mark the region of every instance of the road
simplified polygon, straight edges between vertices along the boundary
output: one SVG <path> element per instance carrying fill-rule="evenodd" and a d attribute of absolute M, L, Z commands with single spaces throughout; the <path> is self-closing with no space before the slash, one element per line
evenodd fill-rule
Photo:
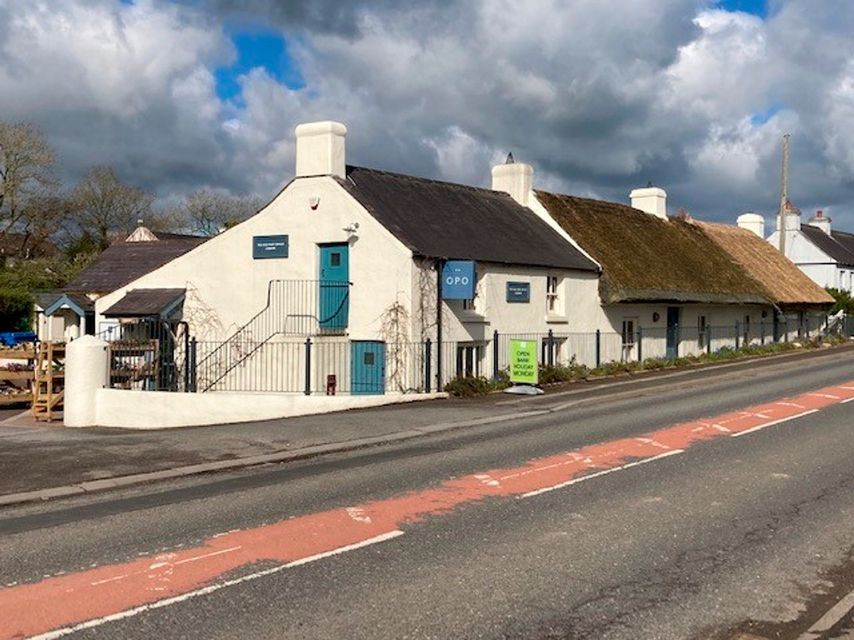
<path fill-rule="evenodd" d="M 849 354 L 755 371 L 741 371 L 644 390 L 641 396 L 566 407 L 563 411 L 423 438 L 400 445 L 0 512 L 0 631 L 0 637 L 165 638 L 799 638 L 854 587 L 854 403 L 854 358 Z M 844 611 L 819 638 L 851 638 L 852 617 Z"/>

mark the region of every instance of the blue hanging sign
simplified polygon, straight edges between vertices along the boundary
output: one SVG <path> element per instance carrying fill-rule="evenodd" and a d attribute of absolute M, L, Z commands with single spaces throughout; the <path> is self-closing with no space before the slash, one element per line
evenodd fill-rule
<path fill-rule="evenodd" d="M 506 284 L 506 301 L 509 303 L 530 303 L 530 282 L 520 282 L 508 281 Z"/>
<path fill-rule="evenodd" d="M 445 263 L 442 273 L 442 298 L 448 300 L 469 300 L 474 299 L 475 295 L 476 277 L 474 261 L 470 261 L 450 260 Z"/>
<path fill-rule="evenodd" d="M 253 236 L 253 259 L 288 258 L 289 240 L 288 235 L 269 235 L 265 236 Z"/>

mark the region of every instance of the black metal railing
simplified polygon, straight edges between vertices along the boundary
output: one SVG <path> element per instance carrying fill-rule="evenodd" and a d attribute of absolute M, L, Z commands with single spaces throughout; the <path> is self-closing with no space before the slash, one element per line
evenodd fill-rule
<path fill-rule="evenodd" d="M 629 327 L 626 333 L 599 331 L 589 332 L 493 333 L 483 340 L 445 341 L 440 346 L 430 341 L 361 341 L 328 336 L 297 337 L 279 333 L 260 341 L 233 339 L 221 343 L 187 339 L 186 327 L 167 323 L 123 325 L 121 339 L 111 342 L 112 383 L 123 388 L 158 389 L 180 391 L 228 391 L 315 394 L 371 394 L 437 391 L 457 376 L 501 377 L 510 367 L 510 340 L 535 341 L 538 364 L 546 366 L 581 366 L 593 369 L 611 363 L 638 363 L 696 356 L 784 342 L 819 338 L 829 331 L 837 334 L 854 329 L 852 318 L 833 326 L 825 316 L 795 316 L 751 323 L 734 322 L 730 325 Z"/>
<path fill-rule="evenodd" d="M 271 340 L 277 337 L 325 335 L 341 335 L 346 333 L 349 320 L 349 300 L 351 283 L 344 281 L 274 280 L 268 283 L 267 301 L 265 307 L 239 329 L 227 340 L 197 360 L 207 374 L 199 389 L 205 391 L 211 389 Z"/>
<path fill-rule="evenodd" d="M 102 332 L 99 336 L 107 340 L 109 347 L 109 384 L 110 388 L 182 392 L 193 391 L 191 380 L 192 362 L 188 360 L 190 340 L 187 323 L 182 321 L 170 321 L 155 319 L 145 319 L 130 323 L 122 323 Z"/>

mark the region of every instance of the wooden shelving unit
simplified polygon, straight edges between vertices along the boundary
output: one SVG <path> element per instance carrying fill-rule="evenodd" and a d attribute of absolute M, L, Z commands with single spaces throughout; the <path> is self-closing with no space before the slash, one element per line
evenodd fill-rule
<path fill-rule="evenodd" d="M 144 385 L 151 380 L 156 380 L 159 372 L 159 349 L 157 340 L 141 341 L 116 341 L 111 344 L 110 387 L 115 388 L 133 389 L 138 385 Z"/>
<path fill-rule="evenodd" d="M 35 347 L 31 345 L 27 347 L 16 348 L 0 347 L 0 360 L 14 360 L 26 362 L 17 369 L 0 369 L 0 385 L 3 389 L 0 393 L 0 407 L 32 402 L 33 397 L 32 392 L 34 377 L 33 367 L 36 357 Z M 20 392 L 8 393 L 6 391 L 16 391 L 20 384 Z M 4 382 L 11 383 L 7 385 L 1 384 Z"/>
<path fill-rule="evenodd" d="M 34 372 L 32 415 L 37 420 L 52 421 L 56 418 L 56 414 L 62 405 L 64 394 L 64 370 L 65 343 L 43 342 L 39 344 Z"/>

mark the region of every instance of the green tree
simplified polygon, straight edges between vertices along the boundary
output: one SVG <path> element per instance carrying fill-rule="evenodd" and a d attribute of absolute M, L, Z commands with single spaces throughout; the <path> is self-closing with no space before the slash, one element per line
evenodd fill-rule
<path fill-rule="evenodd" d="M 827 288 L 828 293 L 834 298 L 835 304 L 830 313 L 834 314 L 843 309 L 847 315 L 854 315 L 854 298 L 849 291 L 832 288 Z"/>
<path fill-rule="evenodd" d="M 121 182 L 110 167 L 99 166 L 92 169 L 75 188 L 72 194 L 75 219 L 81 235 L 88 234 L 94 241 L 99 250 L 109 247 L 112 232 L 119 232 L 128 235 L 141 219 L 146 219 L 150 215 L 153 196 L 143 190 Z"/>

